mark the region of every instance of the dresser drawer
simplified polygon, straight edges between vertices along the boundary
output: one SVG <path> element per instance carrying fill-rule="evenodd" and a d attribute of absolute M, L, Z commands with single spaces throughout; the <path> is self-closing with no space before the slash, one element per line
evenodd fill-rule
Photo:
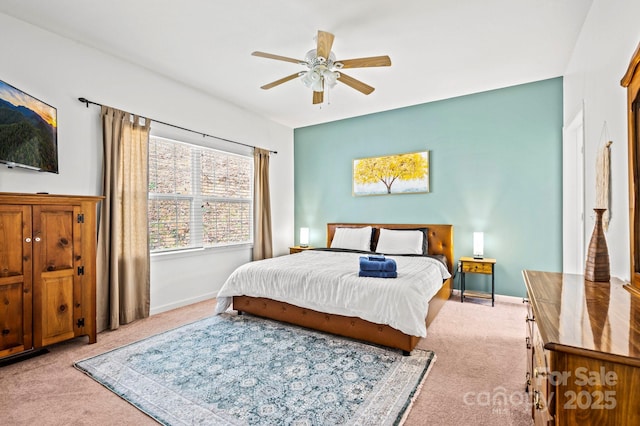
<path fill-rule="evenodd" d="M 492 263 L 475 262 L 471 262 L 465 261 L 462 264 L 462 271 L 466 273 L 475 273 L 492 274 Z"/>

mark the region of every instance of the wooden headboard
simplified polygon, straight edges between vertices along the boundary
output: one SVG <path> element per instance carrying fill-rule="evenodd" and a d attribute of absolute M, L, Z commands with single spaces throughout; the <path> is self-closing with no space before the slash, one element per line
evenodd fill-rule
<path fill-rule="evenodd" d="M 377 243 L 380 228 L 393 229 L 397 229 L 428 228 L 428 248 L 429 254 L 441 254 L 447 256 L 449 270 L 453 271 L 454 254 L 453 237 L 453 225 L 443 224 L 383 224 L 361 223 L 329 223 L 327 226 L 327 247 L 330 247 L 335 233 L 336 228 L 341 227 L 357 228 L 358 227 L 371 226 L 376 229 L 373 240 Z"/>

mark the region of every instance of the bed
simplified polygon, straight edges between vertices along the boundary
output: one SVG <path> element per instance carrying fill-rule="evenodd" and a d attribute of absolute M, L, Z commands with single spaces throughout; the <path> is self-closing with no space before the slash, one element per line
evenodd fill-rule
<path fill-rule="evenodd" d="M 453 225 L 435 224 L 393 224 L 329 223 L 327 227 L 327 248 L 346 231 L 358 232 L 366 227 L 371 227 L 371 250 L 376 247 L 382 229 L 388 242 L 388 231 L 412 230 L 421 229 L 427 236 L 427 251 L 429 256 L 397 256 L 386 254 L 398 263 L 398 278 L 392 280 L 376 278 L 356 278 L 358 259 L 360 255 L 367 255 L 366 251 L 347 250 L 343 253 L 325 249 L 312 250 L 243 265 L 231 275 L 220 291 L 217 313 L 222 312 L 230 303 L 239 314 L 247 313 L 402 350 L 406 355 L 412 351 L 420 339 L 426 335 L 426 329 L 451 294 L 453 267 Z M 314 272 L 308 266 L 314 264 L 327 270 L 336 270 L 343 278 L 349 275 L 349 284 L 339 284 L 365 301 L 348 299 L 344 306 L 322 305 L 322 298 L 333 291 L 330 287 L 318 287 L 327 291 L 305 300 L 292 296 L 293 301 L 282 293 L 297 287 L 303 287 L 321 281 L 320 272 Z M 380 300 L 372 300 L 370 295 L 362 298 L 359 290 L 387 296 L 390 287 L 405 288 L 415 293 L 398 296 L 387 308 L 381 296 Z M 245 282 L 264 281 L 262 288 L 257 290 L 241 285 L 235 285 L 241 276 Z M 264 279 L 251 275 L 259 265 L 270 278 Z M 373 312 L 358 311 L 358 303 L 373 305 Z M 402 322 L 406 311 L 413 311 L 413 321 L 408 324 Z M 300 275 L 304 269 L 309 269 L 309 274 L 316 273 L 316 276 Z M 434 269 L 445 270 L 436 280 Z M 351 266 L 347 272 L 341 264 L 346 262 Z M 428 290 L 420 280 L 428 280 Z M 398 309 L 398 303 L 406 303 L 402 309 Z M 384 311 L 394 311 L 397 318 Z M 293 281 L 287 284 L 289 289 L 282 282 Z M 273 284 L 273 289 L 264 287 Z M 418 317 L 417 325 L 415 315 L 423 315 Z"/>

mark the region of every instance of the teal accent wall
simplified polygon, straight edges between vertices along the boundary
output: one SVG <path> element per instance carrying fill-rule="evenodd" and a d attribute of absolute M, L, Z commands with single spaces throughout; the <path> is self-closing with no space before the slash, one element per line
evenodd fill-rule
<path fill-rule="evenodd" d="M 294 133 L 295 213 L 295 229 L 305 226 L 310 227 L 310 245 L 321 247 L 326 246 L 326 222 L 422 223 L 445 223 L 454 225 L 455 258 L 472 255 L 472 235 L 474 231 L 484 231 L 485 257 L 496 258 L 496 294 L 524 297 L 525 291 L 521 271 L 525 269 L 561 271 L 562 258 L 562 77 L 546 80 L 323 124 L 296 129 Z M 352 161 L 358 158 L 420 151 L 430 151 L 430 193 L 353 197 L 352 192 Z M 467 275 L 467 289 L 490 290 L 489 276 Z"/>

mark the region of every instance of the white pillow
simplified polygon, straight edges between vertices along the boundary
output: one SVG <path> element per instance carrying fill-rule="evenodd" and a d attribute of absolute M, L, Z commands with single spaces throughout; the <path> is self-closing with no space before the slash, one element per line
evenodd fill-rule
<path fill-rule="evenodd" d="M 402 230 L 392 230 L 381 228 L 376 250 L 377 253 L 390 254 L 423 254 L 423 245 L 424 233 L 419 230 L 412 231 Z"/>
<path fill-rule="evenodd" d="M 342 228 L 340 227 L 336 228 L 333 239 L 331 243 L 331 248 L 352 249 L 354 250 L 371 251 L 371 246 L 372 226 L 365 226 L 367 227 L 353 228 Z"/>

